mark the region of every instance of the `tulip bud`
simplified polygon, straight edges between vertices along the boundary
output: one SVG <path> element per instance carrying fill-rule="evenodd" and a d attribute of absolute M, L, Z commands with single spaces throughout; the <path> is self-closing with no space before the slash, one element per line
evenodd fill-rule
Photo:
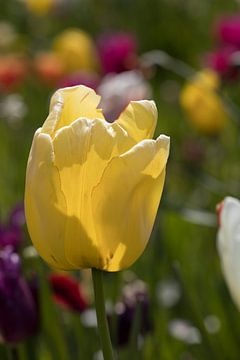
<path fill-rule="evenodd" d="M 154 101 L 133 101 L 113 124 L 109 123 L 105 120 L 101 110 L 97 108 L 100 98 L 92 89 L 82 86 L 59 89 L 52 98 L 49 115 L 42 127 L 37 130 L 34 137 L 27 167 L 25 195 L 26 220 L 31 239 L 40 255 L 54 268 L 65 270 L 85 268 L 94 268 L 110 271 L 117 271 L 128 267 L 135 262 L 145 249 L 150 236 L 164 185 L 165 171 L 169 150 L 169 138 L 161 134 L 156 140 L 152 140 L 157 118 L 157 110 Z"/>

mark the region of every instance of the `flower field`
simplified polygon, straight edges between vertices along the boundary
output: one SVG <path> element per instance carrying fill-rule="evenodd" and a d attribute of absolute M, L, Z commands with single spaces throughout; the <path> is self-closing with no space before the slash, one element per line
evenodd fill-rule
<path fill-rule="evenodd" d="M 0 359 L 28 360 L 123 359 L 235 360 L 239 359 L 240 313 L 240 157 L 240 2 L 236 0 L 211 2 L 207 0 L 176 1 L 158 0 L 11 0 L 1 2 L 0 23 L 0 348 Z M 104 298 L 101 286 L 103 280 Z"/>

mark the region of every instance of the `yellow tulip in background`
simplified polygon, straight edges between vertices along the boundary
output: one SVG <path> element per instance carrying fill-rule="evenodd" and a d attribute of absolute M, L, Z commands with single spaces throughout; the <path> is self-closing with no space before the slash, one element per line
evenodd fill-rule
<path fill-rule="evenodd" d="M 166 162 L 169 154 L 169 138 L 161 134 L 156 140 L 152 139 L 157 119 L 157 110 L 154 101 L 141 101 L 131 102 L 115 123 L 108 123 L 104 118 L 101 110 L 97 108 L 100 98 L 93 90 L 83 86 L 77 86 L 58 90 L 52 97 L 49 116 L 41 127 L 35 133 L 27 167 L 25 198 L 26 221 L 31 238 L 40 255 L 54 268 L 63 269 L 95 268 L 110 271 L 117 271 L 129 266 L 140 256 L 149 240 L 164 184 Z"/>
<path fill-rule="evenodd" d="M 213 135 L 217 134 L 225 127 L 227 119 L 227 115 L 225 107 L 220 97 L 216 92 L 219 88 L 220 82 L 217 74 L 211 70 L 206 69 L 196 74 L 194 78 L 185 85 L 180 96 L 180 103 L 188 118 L 195 128 L 205 134 L 209 135 Z"/>
<path fill-rule="evenodd" d="M 97 67 L 97 56 L 95 47 L 93 42 L 90 36 L 85 32 L 79 29 L 75 28 L 71 28 L 63 31 L 63 32 L 56 36 L 53 42 L 53 50 L 56 52 L 63 62 L 65 66 L 65 70 L 68 72 L 71 72 L 79 70 L 95 70 Z"/>
<path fill-rule="evenodd" d="M 55 0 L 23 0 L 28 10 L 37 15 L 41 15 L 39 16 L 45 15 L 51 10 L 55 2 Z"/>

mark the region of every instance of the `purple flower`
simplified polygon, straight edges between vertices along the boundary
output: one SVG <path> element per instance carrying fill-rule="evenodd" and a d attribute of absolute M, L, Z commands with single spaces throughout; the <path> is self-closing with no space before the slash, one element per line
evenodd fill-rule
<path fill-rule="evenodd" d="M 98 75 L 94 73 L 83 71 L 79 71 L 63 77 L 60 81 L 58 85 L 59 88 L 68 87 L 79 85 L 84 85 L 93 89 L 96 90 L 100 80 Z"/>
<path fill-rule="evenodd" d="M 4 248 L 6 246 L 12 246 L 15 250 L 18 247 L 22 240 L 22 226 L 25 222 L 24 210 L 22 205 L 19 204 L 14 208 L 10 214 L 8 221 L 6 224 L 0 224 L 0 248 Z"/>
<path fill-rule="evenodd" d="M 122 300 L 115 305 L 114 311 L 115 315 L 109 316 L 110 325 L 114 333 L 113 326 L 114 328 L 114 317 L 116 316 L 117 320 L 116 337 L 116 345 L 120 346 L 124 346 L 129 342 L 133 323 L 135 319 L 137 312 L 137 307 L 140 307 L 138 314 L 141 318 L 139 324 L 139 335 L 144 335 L 152 330 L 152 323 L 150 317 L 150 306 L 148 294 L 145 284 L 141 281 L 137 280 L 136 281 L 125 286 L 123 290 Z"/>
<path fill-rule="evenodd" d="M 220 42 L 225 44 L 232 45 L 238 48 L 239 50 L 240 46 L 240 16 L 239 14 L 237 15 L 233 15 L 226 17 L 222 18 L 216 25 L 215 29 L 216 35 Z"/>
<path fill-rule="evenodd" d="M 23 340 L 36 332 L 38 323 L 38 318 L 36 306 L 32 293 L 27 283 L 21 275 L 20 271 L 21 269 L 20 257 L 13 251 L 11 247 L 7 247 L 0 251 L 0 333 L 4 340 L 9 343 L 15 343 Z"/>
<path fill-rule="evenodd" d="M 131 34 L 125 33 L 108 33 L 100 36 L 98 40 L 98 50 L 103 72 L 105 73 L 119 73 L 124 71 L 133 69 L 137 67 L 137 53 L 136 55 L 137 47 L 136 42 L 134 38 Z"/>

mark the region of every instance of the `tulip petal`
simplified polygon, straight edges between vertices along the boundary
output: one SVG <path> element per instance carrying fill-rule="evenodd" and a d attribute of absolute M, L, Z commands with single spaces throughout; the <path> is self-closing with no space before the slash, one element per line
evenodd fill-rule
<path fill-rule="evenodd" d="M 221 263 L 224 275 L 232 296 L 239 309 L 240 307 L 240 264 L 239 260 L 240 246 L 240 201 L 232 197 L 226 197 L 223 203 L 223 207 L 220 216 L 220 220 L 221 225 L 218 234 L 218 249 L 221 259 Z"/>
<path fill-rule="evenodd" d="M 165 168 L 169 152 L 169 138 L 162 135 L 156 140 L 144 140 L 119 157 L 112 159 L 105 171 L 100 182 L 93 191 L 92 196 L 93 217 L 95 221 L 96 236 L 102 257 L 103 269 L 109 271 L 118 271 L 131 265 L 142 253 L 149 239 L 152 229 L 164 184 L 165 174 Z"/>
<path fill-rule="evenodd" d="M 131 148 L 134 144 L 133 140 L 128 135 L 117 123 L 112 124 L 100 119 L 91 120 L 87 119 L 79 119 L 73 123 L 59 130 L 56 135 L 53 141 L 55 157 L 55 165 L 58 169 L 61 183 L 61 188 L 66 198 L 67 218 L 66 242 L 65 246 L 67 259 L 76 267 L 88 267 L 89 263 L 96 263 L 96 266 L 100 266 L 101 260 L 95 239 L 94 221 L 92 214 L 91 194 L 92 190 L 99 182 L 108 163 L 114 156 L 118 156 Z"/>
<path fill-rule="evenodd" d="M 52 142 L 50 136 L 42 133 L 38 130 L 35 134 L 29 159 L 27 169 L 26 181 L 25 204 L 26 219 L 30 236 L 36 248 L 45 261 L 55 268 L 68 269 L 72 268 L 65 258 L 64 248 L 65 218 L 63 214 L 66 210 L 66 202 L 63 194 L 61 190 L 60 178 L 57 170 L 53 164 L 54 156 Z M 38 181 L 33 180 L 38 178 Z"/>
<path fill-rule="evenodd" d="M 100 101 L 100 96 L 98 95 L 91 89 L 82 85 L 78 86 L 70 87 L 57 90 L 52 97 L 50 107 L 50 113 L 43 125 L 42 130 L 43 133 L 47 133 L 53 136 L 56 131 L 61 128 L 65 126 L 69 125 L 76 120 L 81 117 L 92 119 L 99 118 L 104 119 L 101 109 L 96 109 Z"/>
<path fill-rule="evenodd" d="M 152 138 L 154 133 L 157 121 L 157 109 L 154 101 L 143 100 L 139 101 L 131 101 L 125 110 L 121 114 L 117 122 L 121 126 L 127 131 L 128 135 L 134 139 L 135 143 L 137 143 L 144 139 L 148 139 Z"/>

